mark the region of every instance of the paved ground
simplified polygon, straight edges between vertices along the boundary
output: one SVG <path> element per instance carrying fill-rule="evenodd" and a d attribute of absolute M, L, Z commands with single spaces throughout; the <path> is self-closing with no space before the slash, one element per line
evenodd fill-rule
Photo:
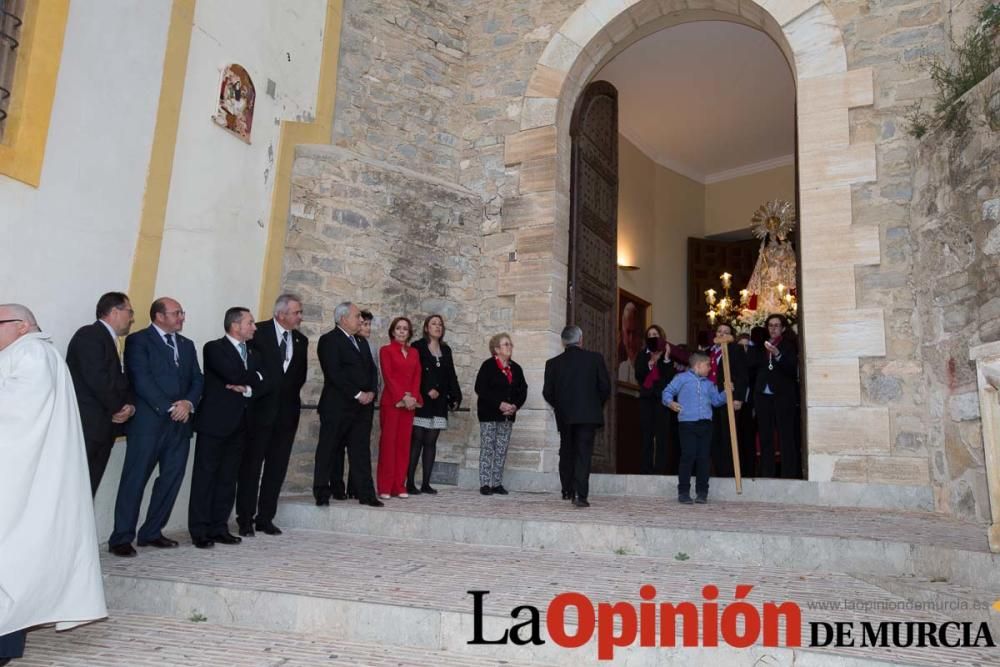
<path fill-rule="evenodd" d="M 612 496 L 591 498 L 592 507 L 580 510 L 553 493 L 513 493 L 508 496 L 482 496 L 478 492 L 442 487 L 438 495 L 389 500 L 381 511 L 421 512 L 491 518 L 600 523 L 606 524 L 685 529 L 708 529 L 726 532 L 747 532 L 805 536 L 842 537 L 904 542 L 988 553 L 987 527 L 932 513 L 860 508 L 797 506 L 778 504 L 731 502 L 711 502 L 706 505 L 683 506 L 672 499 Z M 292 496 L 282 501 L 313 504 L 312 497 Z M 358 507 L 355 501 L 344 501 L 343 506 Z"/>
<path fill-rule="evenodd" d="M 725 566 L 634 556 L 569 555 L 512 549 L 290 529 L 281 537 L 261 537 L 245 540 L 244 544 L 201 551 L 187 545 L 171 550 L 142 549 L 138 559 L 103 558 L 106 574 L 286 593 L 307 596 L 472 613 L 471 589 L 492 590 L 485 603 L 485 613 L 506 616 L 515 605 L 532 604 L 543 610 L 558 592 L 580 591 L 594 600 L 638 602 L 638 590 L 644 583 L 655 585 L 659 602 L 702 601 L 701 590 L 705 584 L 717 584 L 722 602 L 732 600 L 736 584 L 754 585 L 747 600 L 759 607 L 765 601 L 795 600 L 802 608 L 803 621 L 951 621 L 947 614 L 922 611 L 846 609 L 834 612 L 808 607 L 845 601 L 887 605 L 905 602 L 882 588 L 846 575 L 794 572 L 772 568 Z M 837 654 L 885 660 L 892 659 L 920 665 L 1000 662 L 1000 651 L 985 649 L 912 648 L 899 650 L 843 648 Z"/>
<path fill-rule="evenodd" d="M 390 647 L 281 632 L 249 630 L 161 617 L 113 612 L 110 620 L 59 633 L 49 628 L 29 633 L 25 659 L 13 662 L 11 667 L 132 667 L 180 665 L 196 667 L 315 667 L 359 666 L 384 667 L 404 665 L 472 667 L 504 663 L 446 653 L 410 648 Z"/>

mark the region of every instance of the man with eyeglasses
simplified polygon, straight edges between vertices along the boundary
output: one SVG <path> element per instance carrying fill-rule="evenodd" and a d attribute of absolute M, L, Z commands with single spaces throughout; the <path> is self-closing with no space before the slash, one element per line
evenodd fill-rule
<path fill-rule="evenodd" d="M 4 478 L 0 486 L 0 665 L 23 655 L 27 628 L 54 623 L 61 630 L 107 616 L 100 566 L 83 434 L 70 372 L 48 336 L 40 331 L 32 312 L 20 304 L 4 304 L 0 306 L 0 469 Z"/>
<path fill-rule="evenodd" d="M 101 296 L 96 307 L 96 321 L 77 330 L 69 343 L 66 360 L 72 375 L 84 433 L 92 495 L 96 495 L 117 437 L 124 435 L 126 423 L 135 412 L 128 378 L 125 369 L 120 340 L 127 335 L 134 321 L 134 312 L 126 294 L 119 292 L 110 292 Z"/>
<path fill-rule="evenodd" d="M 137 554 L 131 543 L 136 537 L 138 545 L 165 548 L 175 547 L 179 544 L 161 533 L 171 513 L 184 476 L 189 453 L 194 411 L 201 398 L 204 382 L 193 342 L 180 334 L 185 320 L 185 314 L 180 304 L 172 298 L 163 297 L 154 301 L 150 308 L 151 326 L 128 336 L 125 347 L 125 366 L 135 397 L 135 413 L 129 424 L 126 453 L 115 506 L 114 530 L 108 541 L 110 553 L 123 557 L 132 557 Z M 149 478 L 157 466 L 159 475 L 154 485 L 144 524 L 136 531 L 142 497 Z"/>

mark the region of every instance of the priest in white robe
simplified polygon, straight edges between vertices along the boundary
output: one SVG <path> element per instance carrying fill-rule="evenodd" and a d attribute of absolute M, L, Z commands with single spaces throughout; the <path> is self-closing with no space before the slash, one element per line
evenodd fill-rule
<path fill-rule="evenodd" d="M 71 376 L 66 365 L 47 335 L 40 332 L 31 311 L 17 304 L 0 304 L 0 471 L 4 471 L 0 489 L 0 665 L 23 652 L 25 629 L 53 623 L 59 630 L 107 617 L 83 434 Z"/>

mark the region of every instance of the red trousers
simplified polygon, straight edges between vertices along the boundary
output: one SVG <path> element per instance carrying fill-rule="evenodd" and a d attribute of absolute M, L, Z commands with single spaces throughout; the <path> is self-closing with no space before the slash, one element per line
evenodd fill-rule
<path fill-rule="evenodd" d="M 413 426 L 414 412 L 383 403 L 380 407 L 380 423 L 381 431 L 379 445 L 377 476 L 377 491 L 380 495 L 384 494 L 395 496 L 406 492 L 406 481 L 408 469 L 410 446 Z"/>

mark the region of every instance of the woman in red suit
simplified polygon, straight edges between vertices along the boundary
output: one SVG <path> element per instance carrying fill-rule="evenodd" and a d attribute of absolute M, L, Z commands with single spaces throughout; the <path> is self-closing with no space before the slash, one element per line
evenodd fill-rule
<path fill-rule="evenodd" d="M 385 499 L 395 496 L 407 499 L 406 481 L 409 459 L 409 452 L 415 408 L 422 406 L 420 390 L 421 370 L 419 354 L 408 345 L 412 335 L 412 324 L 406 317 L 398 317 L 393 319 L 389 329 L 390 343 L 379 350 L 379 359 L 384 381 L 384 387 L 380 404 L 380 433 L 377 479 L 379 497 Z"/>

